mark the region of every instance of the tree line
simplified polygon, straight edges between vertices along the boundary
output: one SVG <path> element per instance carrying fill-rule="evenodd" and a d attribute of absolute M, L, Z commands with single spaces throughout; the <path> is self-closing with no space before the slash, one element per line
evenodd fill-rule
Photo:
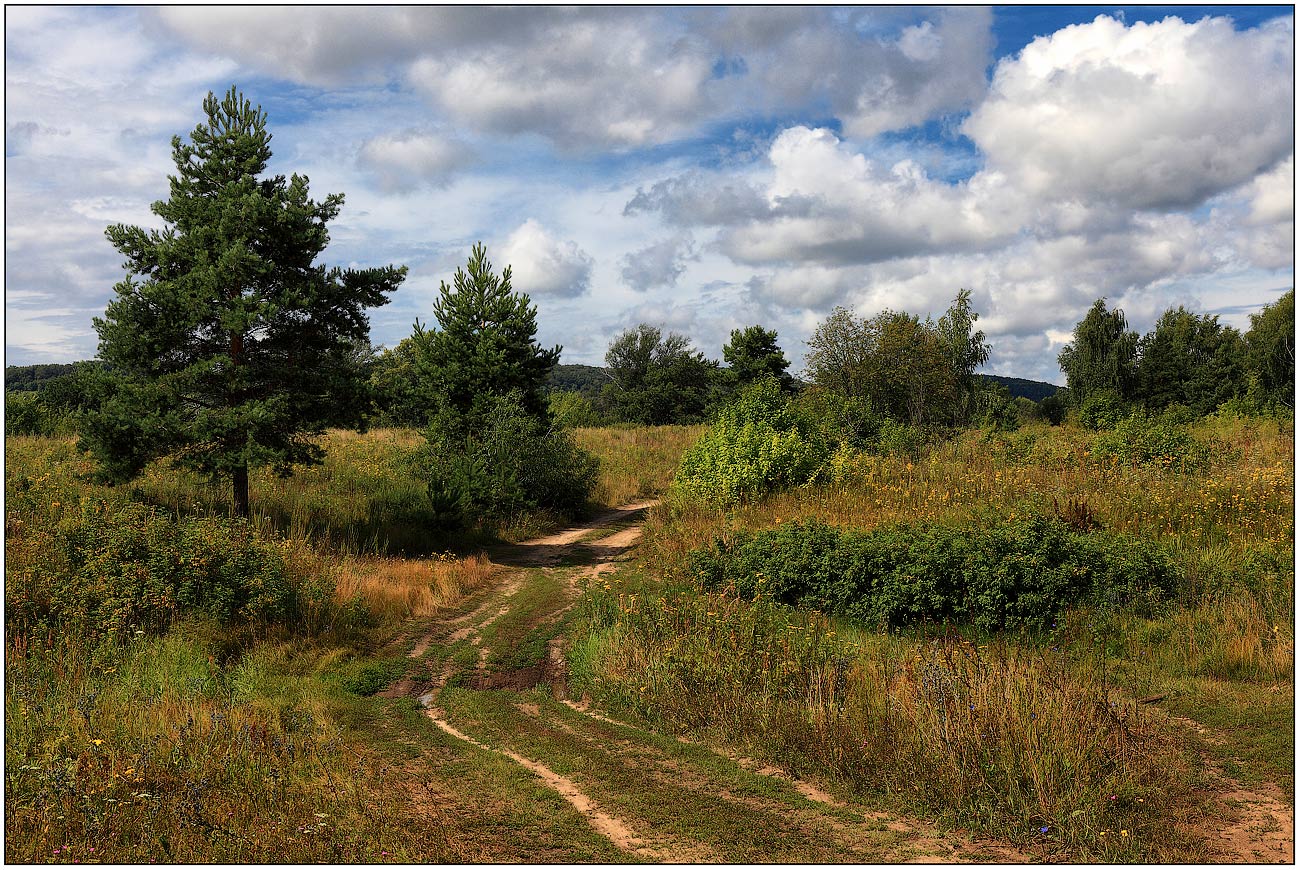
<path fill-rule="evenodd" d="M 1204 416 L 1225 405 L 1253 413 L 1277 409 L 1293 410 L 1295 397 L 1295 330 L 1294 287 L 1258 313 L 1250 315 L 1250 328 L 1244 333 L 1219 322 L 1217 315 L 1197 314 L 1181 306 L 1168 309 L 1145 336 L 1129 328 L 1123 309 L 1108 309 L 1104 299 L 1098 299 L 1074 329 L 1071 342 L 1062 349 L 1057 360 L 1067 379 L 1067 394 L 1060 401 L 1087 414 L 1120 413 L 1135 406 L 1158 413 L 1172 406 L 1184 407 L 1195 416 Z"/>

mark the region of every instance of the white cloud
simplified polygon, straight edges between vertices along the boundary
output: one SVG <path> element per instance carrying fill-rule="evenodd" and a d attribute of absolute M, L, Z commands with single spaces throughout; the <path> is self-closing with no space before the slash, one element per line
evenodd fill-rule
<path fill-rule="evenodd" d="M 530 218 L 513 232 L 500 247 L 500 266 L 512 266 L 514 290 L 534 296 L 574 297 L 582 295 L 589 290 L 593 259 L 572 241 L 561 241 L 548 232 L 538 221 Z"/>
<path fill-rule="evenodd" d="M 668 237 L 623 257 L 621 261 L 621 275 L 626 285 L 639 292 L 645 292 L 654 287 L 673 287 L 686 269 L 687 261 L 696 257 L 693 240 L 689 234 L 683 233 Z"/>
<path fill-rule="evenodd" d="M 1114 203 L 1123 208 L 1191 208 L 1217 193 L 1245 182 L 1292 151 L 1294 126 L 1293 19 L 1284 15 L 1254 30 L 1236 31 L 1228 18 L 1207 18 L 1191 24 L 1172 17 L 1158 23 L 1129 25 L 1101 15 L 1091 23 L 1067 27 L 1028 45 L 1019 55 L 999 61 L 988 96 L 962 126 L 986 156 L 989 167 L 1002 171 L 1031 197 Z"/>
<path fill-rule="evenodd" d="M 368 139 L 361 147 L 357 157 L 358 165 L 376 177 L 381 188 L 387 192 L 410 192 L 422 187 L 446 186 L 454 172 L 467 166 L 474 159 L 471 149 L 456 137 L 438 133 L 411 129 L 395 133 L 384 134 Z"/>
<path fill-rule="evenodd" d="M 992 49 L 991 12 L 983 8 L 929 9 L 718 8 L 693 10 L 618 7 L 594 8 L 374 7 L 360 15 L 350 7 L 301 9 L 277 7 L 165 7 L 155 11 L 159 21 L 188 44 L 272 74 L 311 84 L 402 82 L 423 92 L 441 117 L 483 132 L 540 134 L 569 150 L 652 145 L 696 134 L 706 124 L 755 112 L 775 114 L 817 103 L 827 105 L 852 135 L 864 136 L 921 123 L 933 115 L 967 108 L 981 94 Z"/>

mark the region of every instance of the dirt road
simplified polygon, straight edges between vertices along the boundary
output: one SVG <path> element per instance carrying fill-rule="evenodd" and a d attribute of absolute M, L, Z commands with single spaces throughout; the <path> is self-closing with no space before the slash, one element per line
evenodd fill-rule
<path fill-rule="evenodd" d="M 1003 844 L 979 840 L 964 833 L 939 831 L 921 821 L 889 815 L 831 794 L 822 784 L 793 779 L 781 769 L 634 727 L 568 697 L 561 631 L 563 619 L 588 580 L 615 569 L 639 540 L 641 516 L 654 502 L 641 502 L 613 511 L 581 526 L 491 553 L 492 561 L 501 567 L 498 585 L 408 638 L 409 656 L 422 662 L 421 677 L 408 677 L 384 694 L 417 698 L 436 733 L 464 750 L 511 762 L 564 801 L 553 813 L 558 826 L 570 812 L 627 860 L 677 862 L 1014 862 L 1035 860 Z M 518 853 L 523 860 L 563 860 L 552 847 L 544 857 Z"/>

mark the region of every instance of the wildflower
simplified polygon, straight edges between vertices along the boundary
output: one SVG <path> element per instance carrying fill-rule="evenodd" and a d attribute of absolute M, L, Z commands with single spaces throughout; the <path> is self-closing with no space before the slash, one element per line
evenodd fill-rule
<path fill-rule="evenodd" d="M 1048 826 L 1044 826 L 1039 828 L 1039 832 L 1042 834 L 1046 834 L 1049 830 Z"/>
<path fill-rule="evenodd" d="M 1121 829 L 1120 833 L 1122 837 L 1129 837 L 1129 832 L 1125 829 Z"/>
<path fill-rule="evenodd" d="M 104 741 L 101 739 L 95 739 L 91 741 L 94 745 L 98 746 L 102 745 Z"/>

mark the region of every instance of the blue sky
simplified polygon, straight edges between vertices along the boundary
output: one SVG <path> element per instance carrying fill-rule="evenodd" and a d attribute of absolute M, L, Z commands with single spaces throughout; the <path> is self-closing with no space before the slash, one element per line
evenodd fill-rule
<path fill-rule="evenodd" d="M 1104 295 L 1144 331 L 1172 304 L 1216 313 L 1236 327 L 1294 283 L 1294 37 L 1292 7 L 614 7 L 610 8 L 8 7 L 6 17 L 6 362 L 20 364 L 92 358 L 97 346 L 93 325 L 124 273 L 102 230 L 111 222 L 158 226 L 148 206 L 166 195 L 171 137 L 194 129 L 204 94 L 236 85 L 269 113 L 275 172 L 306 174 L 315 195 L 346 194 L 324 261 L 342 265 L 406 264 L 411 275 L 389 305 L 372 312 L 372 340 L 392 346 L 429 315 L 438 288 L 480 239 L 539 307 L 540 342 L 564 345 L 563 361 L 599 364 L 612 337 L 641 321 L 684 333 L 715 359 L 732 329 L 757 323 L 775 329 L 797 370 L 815 326 L 839 304 L 867 317 L 887 307 L 938 316 L 961 287 L 969 288 L 993 349 L 987 371 L 1061 382 L 1055 356 L 1093 300 Z"/>

